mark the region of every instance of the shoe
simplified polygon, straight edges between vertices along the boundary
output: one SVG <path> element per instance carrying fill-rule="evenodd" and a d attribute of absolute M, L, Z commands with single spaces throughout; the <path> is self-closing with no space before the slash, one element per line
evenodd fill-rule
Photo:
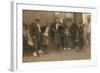
<path fill-rule="evenodd" d="M 68 48 L 69 51 L 71 48 Z"/>
<path fill-rule="evenodd" d="M 33 56 L 37 57 L 38 56 L 36 52 L 35 53 L 34 51 Z"/>
<path fill-rule="evenodd" d="M 66 50 L 66 48 L 63 49 Z"/>
<path fill-rule="evenodd" d="M 45 53 L 41 50 L 39 50 L 38 53 Z"/>

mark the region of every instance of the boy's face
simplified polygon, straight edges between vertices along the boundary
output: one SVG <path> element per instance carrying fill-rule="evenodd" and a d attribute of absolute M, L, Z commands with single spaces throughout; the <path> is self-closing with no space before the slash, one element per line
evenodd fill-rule
<path fill-rule="evenodd" d="M 59 19 L 54 20 L 57 22 L 59 22 Z"/>

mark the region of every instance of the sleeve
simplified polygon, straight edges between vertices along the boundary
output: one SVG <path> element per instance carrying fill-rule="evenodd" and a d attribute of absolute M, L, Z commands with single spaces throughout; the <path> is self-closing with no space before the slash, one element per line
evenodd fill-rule
<path fill-rule="evenodd" d="M 31 38 L 34 34 L 35 26 L 33 24 L 35 23 L 33 23 L 29 25 L 29 31 Z"/>
<path fill-rule="evenodd" d="M 54 27 L 55 23 L 53 23 L 51 27 L 52 31 L 55 32 L 56 32 L 55 25 Z"/>

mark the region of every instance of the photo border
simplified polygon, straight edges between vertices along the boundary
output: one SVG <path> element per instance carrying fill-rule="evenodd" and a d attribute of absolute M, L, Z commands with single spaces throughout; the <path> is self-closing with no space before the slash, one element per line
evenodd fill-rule
<path fill-rule="evenodd" d="M 17 2 L 11 2 L 12 9 L 11 10 L 12 17 L 11 18 L 12 22 L 11 20 L 11 24 L 12 28 L 11 26 L 12 32 L 13 30 L 11 37 L 12 41 L 11 45 L 12 43 L 11 56 L 11 70 L 14 71 L 19 71 L 23 70 L 22 71 L 30 70 L 49 69 L 54 69 L 58 68 L 56 69 L 71 67 L 71 68 L 74 67 L 82 67 L 86 66 L 84 67 L 91 66 L 96 66 L 96 61 L 97 57 L 96 57 L 95 38 L 94 40 L 95 36 L 96 26 L 95 27 L 96 21 L 96 8 L 94 7 L 81 7 L 71 6 L 55 5 L 38 4 L 31 3 Z M 49 11 L 53 10 L 51 11 L 65 11 L 74 12 L 72 11 L 77 12 L 90 12 L 91 14 L 91 19 L 92 17 L 91 22 L 91 60 L 75 60 L 61 61 L 45 62 L 38 62 L 26 63 L 22 63 L 22 45 L 21 47 L 22 43 L 22 34 L 21 36 L 22 32 L 22 10 L 25 9 L 29 9 L 27 10 L 33 9 L 35 8 L 35 10 L 46 10 L 46 11 L 50 9 L 46 7 L 50 7 L 51 10 Z M 38 6 L 38 9 L 36 9 L 37 8 Z"/>

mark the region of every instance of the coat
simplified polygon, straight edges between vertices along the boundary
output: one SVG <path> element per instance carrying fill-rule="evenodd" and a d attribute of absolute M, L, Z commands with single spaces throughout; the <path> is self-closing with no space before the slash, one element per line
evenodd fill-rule
<path fill-rule="evenodd" d="M 51 27 L 51 28 L 53 35 L 54 41 L 56 45 L 60 45 L 61 43 L 61 25 L 58 25 L 58 29 L 56 29 L 56 24 L 58 23 L 54 22 Z M 60 23 L 59 22 L 59 24 L 60 24 Z"/>
<path fill-rule="evenodd" d="M 76 24 L 72 24 L 69 30 L 70 32 L 70 34 L 72 41 L 76 41 L 78 36 L 77 33 L 78 35 L 78 26 Z"/>
<path fill-rule="evenodd" d="M 35 39 L 40 40 L 41 40 L 41 34 L 42 36 L 41 32 L 40 32 L 38 27 L 36 23 L 32 23 L 29 28 L 30 34 L 31 37 L 35 37 Z"/>
<path fill-rule="evenodd" d="M 40 48 L 41 44 L 42 37 L 42 33 L 40 32 L 38 27 L 36 23 L 32 23 L 31 25 L 30 23 L 29 29 L 30 35 L 32 38 L 35 48 Z"/>

